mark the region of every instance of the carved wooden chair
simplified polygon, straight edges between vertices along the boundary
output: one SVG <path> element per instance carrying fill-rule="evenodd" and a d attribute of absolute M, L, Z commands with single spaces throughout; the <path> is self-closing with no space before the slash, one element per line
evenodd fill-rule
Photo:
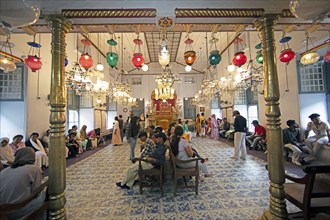
<path fill-rule="evenodd" d="M 8 215 L 16 210 L 23 208 L 39 195 L 39 193 L 43 191 L 48 185 L 48 180 L 45 182 L 36 189 L 30 196 L 19 202 L 14 204 L 0 204 L 0 219 L 2 220 L 6 220 L 8 219 Z M 30 213 L 19 219 L 24 220 L 33 220 L 37 219 L 37 217 L 41 216 L 48 208 L 48 201 L 45 201 L 43 204 L 36 209 L 31 211 Z"/>
<path fill-rule="evenodd" d="M 286 199 L 295 205 L 303 211 L 303 216 L 304 220 L 308 220 L 311 218 L 311 214 L 315 214 L 319 212 L 326 211 L 330 209 L 330 186 L 329 179 L 316 178 L 316 174 L 321 174 L 330 173 L 330 165 L 308 165 L 303 169 L 306 174 L 303 178 L 296 178 L 286 174 L 286 178 L 294 182 L 292 183 L 285 183 L 285 194 Z"/>
<path fill-rule="evenodd" d="M 143 170 L 142 167 L 141 162 L 145 162 L 150 163 L 145 159 L 135 158 L 136 161 L 138 161 L 139 165 L 138 175 L 139 179 L 139 187 L 141 195 L 142 193 L 142 188 L 145 187 L 154 187 L 154 184 L 147 181 L 146 180 L 146 176 L 151 177 L 153 177 L 157 179 L 158 184 L 159 188 L 160 186 L 161 196 L 163 196 L 163 190 L 164 170 L 164 166 L 162 166 L 159 168 L 154 167 L 154 168 L 146 170 Z"/>
<path fill-rule="evenodd" d="M 172 176 L 174 183 L 174 189 L 173 193 L 175 197 L 177 188 L 181 187 L 188 188 L 195 188 L 195 192 L 197 196 L 198 194 L 199 174 L 198 160 L 202 160 L 202 158 L 197 158 L 186 160 L 181 160 L 175 157 L 171 149 L 170 147 L 170 158 L 172 165 L 172 169 L 173 171 Z M 195 162 L 195 166 L 194 166 L 190 168 L 182 168 L 177 166 L 177 164 L 187 163 L 191 163 L 189 162 Z M 188 186 L 186 178 L 190 178 L 192 177 L 195 176 L 195 184 L 191 186 Z M 177 185 L 177 180 L 179 177 L 183 177 L 184 181 L 185 184 L 183 186 Z"/>

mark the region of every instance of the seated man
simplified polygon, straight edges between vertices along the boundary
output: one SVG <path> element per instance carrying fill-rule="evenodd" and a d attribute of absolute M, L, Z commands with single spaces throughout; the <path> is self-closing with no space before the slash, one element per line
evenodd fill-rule
<path fill-rule="evenodd" d="M 222 124 L 220 126 L 220 131 L 219 133 L 221 137 L 225 138 L 226 132 L 230 130 L 230 126 L 231 127 L 229 122 L 228 122 L 227 118 L 223 118 Z"/>
<path fill-rule="evenodd" d="M 256 149 L 258 145 L 259 141 L 262 141 L 260 140 L 265 139 L 266 133 L 266 131 L 264 127 L 258 124 L 260 123 L 256 120 L 253 120 L 252 122 L 253 126 L 254 124 L 255 130 L 254 134 L 246 137 L 246 141 L 250 144 L 250 149 Z"/>
<path fill-rule="evenodd" d="M 312 151 L 311 155 L 317 158 L 320 150 L 322 146 L 328 143 L 330 139 L 330 131 L 329 126 L 327 123 L 320 120 L 320 115 L 316 113 L 312 113 L 309 117 L 311 121 L 307 124 L 307 128 L 305 134 L 305 143 Z M 310 131 L 313 131 L 315 135 L 313 136 L 308 137 Z"/>
<path fill-rule="evenodd" d="M 300 166 L 302 165 L 301 162 L 303 152 L 308 153 L 310 153 L 309 148 L 305 145 L 301 139 L 301 137 L 298 124 L 293 120 L 289 120 L 285 123 L 287 124 L 288 128 L 283 129 L 283 139 L 284 147 L 291 149 L 293 152 L 292 159 L 292 163 L 293 163 Z"/>
<path fill-rule="evenodd" d="M 144 170 L 151 169 L 155 167 L 157 168 L 165 164 L 165 154 L 166 150 L 164 142 L 165 142 L 167 138 L 165 133 L 161 132 L 157 133 L 155 133 L 154 136 L 156 139 L 156 149 L 155 149 L 149 154 L 148 154 L 143 158 L 150 162 L 149 163 L 145 162 L 141 162 L 142 168 Z M 123 189 L 129 189 L 134 185 L 135 179 L 138 173 L 139 168 L 139 164 L 135 162 L 128 170 L 126 175 L 122 181 L 116 183 L 117 186 L 122 188 Z M 133 159 L 132 161 L 133 163 L 137 160 Z"/>
<path fill-rule="evenodd" d="M 140 146 L 141 151 L 139 157 L 139 158 L 143 158 L 151 153 L 152 153 L 153 150 L 156 149 L 156 145 L 153 140 L 147 137 L 147 132 L 143 131 L 139 133 L 138 138 L 139 138 L 141 143 L 143 143 Z"/>

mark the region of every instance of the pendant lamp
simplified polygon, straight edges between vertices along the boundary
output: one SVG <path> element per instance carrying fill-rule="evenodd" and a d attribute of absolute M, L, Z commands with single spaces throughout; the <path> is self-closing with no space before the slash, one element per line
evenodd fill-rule
<path fill-rule="evenodd" d="M 283 36 L 279 41 L 282 45 L 282 50 L 279 57 L 280 61 L 287 64 L 295 57 L 295 52 L 293 51 L 292 50 L 289 45 L 289 41 L 293 38 L 289 36 Z"/>
<path fill-rule="evenodd" d="M 15 46 L 14 44 L 9 42 L 9 38 L 8 36 L 6 41 L 2 41 L 0 42 L 1 46 L 0 50 L 5 52 L 6 53 L 8 48 L 9 55 L 8 57 L 6 56 L 0 58 L 0 69 L 4 71 L 4 73 L 8 73 L 12 72 L 16 70 L 16 65 L 12 58 L 9 57 L 13 55 L 12 54 L 11 48 Z"/>
<path fill-rule="evenodd" d="M 185 69 L 187 72 L 191 71 L 192 67 L 190 67 L 194 64 L 196 57 L 196 53 L 193 49 L 192 46 L 193 40 L 189 38 L 189 34 L 188 33 L 187 38 L 185 41 L 186 46 L 185 50 L 184 57 L 185 62 L 187 65 Z"/>
<path fill-rule="evenodd" d="M 241 66 L 245 64 L 247 60 L 247 58 L 243 51 L 242 52 L 243 48 L 243 43 L 242 45 L 243 40 L 240 38 L 236 38 L 234 42 L 235 46 L 237 52 L 235 53 L 232 61 L 233 65 L 240 67 Z"/>
<path fill-rule="evenodd" d="M 39 57 L 41 45 L 39 43 L 35 42 L 35 35 L 34 37 L 34 41 L 32 42 L 27 42 L 27 43 L 30 47 L 29 53 L 27 58 L 24 61 L 25 65 L 31 69 L 33 71 L 31 72 L 36 72 L 36 71 L 41 69 L 42 65 L 42 63 L 40 57 Z"/>
<path fill-rule="evenodd" d="M 257 63 L 262 64 L 263 64 L 263 55 L 261 50 L 259 51 L 258 51 L 255 59 Z"/>
<path fill-rule="evenodd" d="M 214 34 L 213 32 L 210 40 L 210 48 L 212 51 L 210 52 L 208 60 L 209 60 L 209 64 L 215 66 L 220 63 L 221 59 L 221 56 L 218 50 L 217 49 L 216 43 L 220 40 L 214 36 Z"/>
<path fill-rule="evenodd" d="M 328 63 L 330 63 L 330 50 L 328 50 L 325 55 L 324 57 L 324 61 Z"/>
<path fill-rule="evenodd" d="M 320 59 L 320 55 L 316 52 L 312 51 L 309 51 L 308 46 L 310 40 L 314 48 L 314 45 L 310 37 L 308 32 L 306 32 L 306 52 L 304 53 L 303 54 L 300 60 L 301 64 L 306 65 L 310 65 L 316 63 Z"/>
<path fill-rule="evenodd" d="M 86 39 L 82 39 L 81 42 L 84 46 L 83 52 L 79 59 L 79 64 L 87 70 L 93 66 L 94 62 L 91 55 L 87 52 L 90 52 L 90 47 L 91 43 L 90 41 Z"/>
<path fill-rule="evenodd" d="M 116 67 L 118 63 L 118 53 L 116 53 L 116 48 L 115 46 L 117 45 L 117 41 L 113 40 L 115 39 L 111 39 L 106 42 L 109 44 L 109 52 L 107 52 L 106 57 L 108 65 L 112 68 Z"/>
<path fill-rule="evenodd" d="M 143 54 L 141 52 L 141 46 L 143 43 L 143 41 L 139 39 L 139 35 L 138 38 L 134 39 L 133 42 L 135 44 L 134 55 L 133 53 L 132 63 L 135 67 L 139 69 L 144 65 L 144 61 Z"/>

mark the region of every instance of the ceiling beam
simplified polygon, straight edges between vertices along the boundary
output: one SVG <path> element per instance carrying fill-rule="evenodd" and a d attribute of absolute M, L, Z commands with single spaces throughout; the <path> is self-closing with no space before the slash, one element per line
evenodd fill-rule
<path fill-rule="evenodd" d="M 236 25 L 234 29 L 235 29 L 236 34 L 242 33 L 247 27 L 249 25 L 243 24 L 239 24 L 241 25 Z"/>
<path fill-rule="evenodd" d="M 220 25 L 216 24 L 212 24 L 214 25 L 211 25 L 210 31 L 213 33 L 217 33 L 219 29 Z"/>
<path fill-rule="evenodd" d="M 25 32 L 26 33 L 29 35 L 33 35 L 32 36 L 36 35 L 37 31 L 38 30 L 34 27 L 30 26 L 24 26 L 26 27 L 22 27 L 22 28 Z"/>
<path fill-rule="evenodd" d="M 284 26 L 282 30 L 283 32 L 288 33 L 289 33 L 295 30 L 297 27 L 297 26 L 292 24 L 290 25 L 284 25 Z"/>
<path fill-rule="evenodd" d="M 85 26 L 79 26 L 80 30 L 83 34 L 87 35 L 90 31 L 87 25 Z"/>
<path fill-rule="evenodd" d="M 316 24 L 308 26 L 304 29 L 309 33 L 312 33 L 318 30 L 321 26 L 321 24 Z"/>
<path fill-rule="evenodd" d="M 113 25 L 109 25 L 107 26 L 106 26 L 108 30 L 108 33 L 111 34 L 115 34 L 116 32 L 116 27 Z"/>

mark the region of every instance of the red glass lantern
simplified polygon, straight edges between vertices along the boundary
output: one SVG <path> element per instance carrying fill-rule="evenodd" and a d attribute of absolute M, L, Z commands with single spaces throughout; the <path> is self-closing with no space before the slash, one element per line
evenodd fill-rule
<path fill-rule="evenodd" d="M 282 51 L 279 58 L 281 62 L 285 63 L 289 63 L 295 56 L 295 54 L 291 49 L 291 48 L 287 49 L 286 49 Z"/>
<path fill-rule="evenodd" d="M 328 63 L 330 63 L 330 50 L 328 51 L 327 52 L 324 57 L 324 61 Z"/>
<path fill-rule="evenodd" d="M 141 53 L 134 53 L 132 60 L 133 65 L 137 68 L 141 68 L 142 67 L 144 63 L 144 59 Z"/>
<path fill-rule="evenodd" d="M 91 56 L 87 53 L 85 53 L 81 55 L 79 60 L 79 64 L 86 69 L 88 69 L 92 67 L 93 65 L 93 60 Z"/>
<path fill-rule="evenodd" d="M 232 61 L 233 65 L 240 67 L 241 66 L 245 64 L 247 60 L 247 58 L 244 53 L 245 52 L 237 52 L 237 54 L 236 52 Z"/>
<path fill-rule="evenodd" d="M 41 62 L 39 57 L 35 56 L 33 56 L 29 55 L 24 61 L 25 65 L 28 67 L 33 71 L 31 72 L 36 72 L 36 71 L 41 69 L 42 65 L 42 62 Z"/>

